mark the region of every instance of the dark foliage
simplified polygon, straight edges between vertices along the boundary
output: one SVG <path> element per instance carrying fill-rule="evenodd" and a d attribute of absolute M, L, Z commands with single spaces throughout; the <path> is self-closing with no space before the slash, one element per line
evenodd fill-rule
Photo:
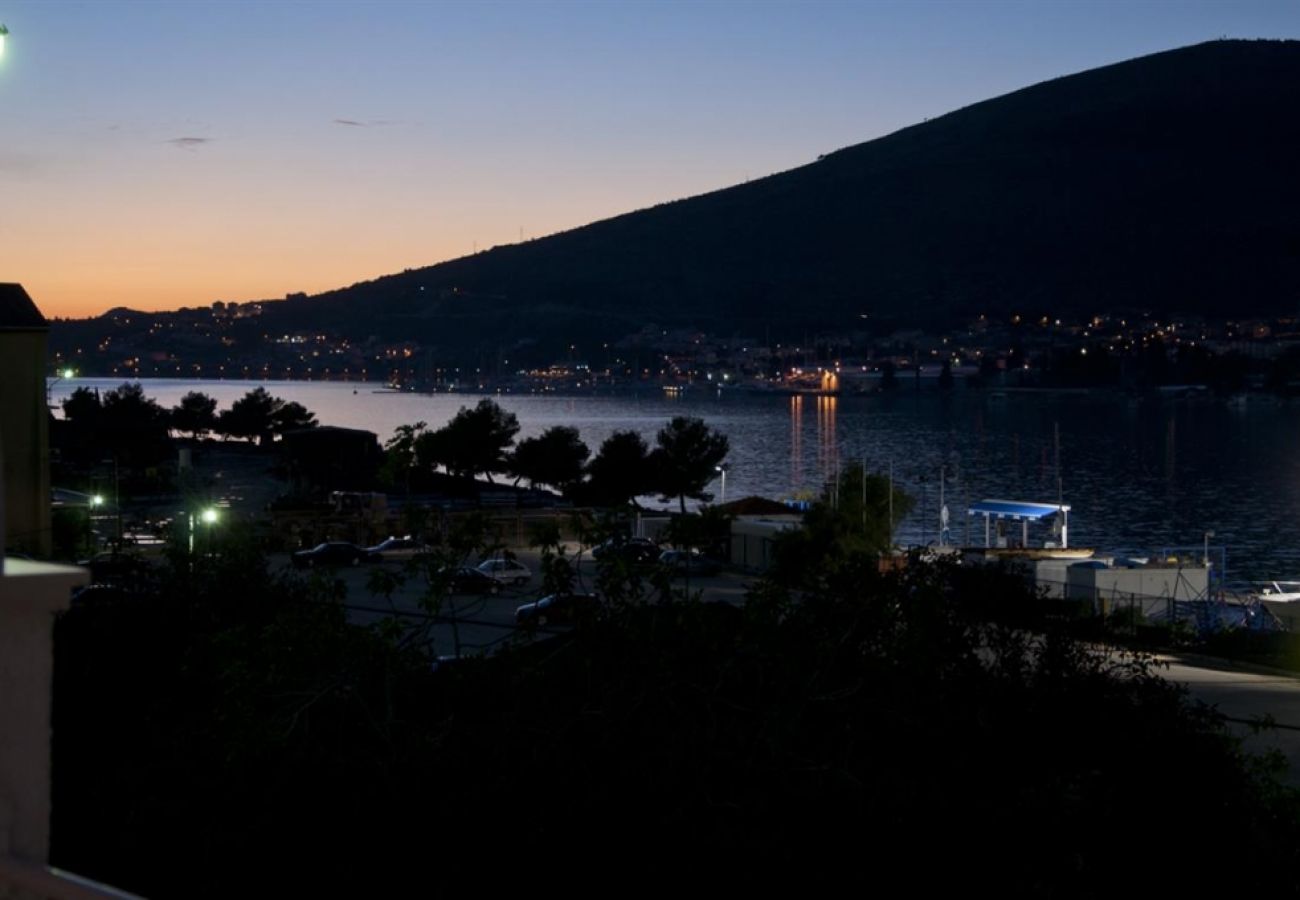
<path fill-rule="evenodd" d="M 188 433 L 196 439 L 217 428 L 216 399 L 202 392 L 190 391 L 182 397 L 180 403 L 171 410 L 169 416 L 170 427 L 178 431 Z"/>
<path fill-rule="evenodd" d="M 588 467 L 589 481 L 587 485 L 591 502 L 597 505 L 615 507 L 635 502 L 635 498 L 654 491 L 654 474 L 649 461 L 649 449 L 644 439 L 635 431 L 620 431 L 613 434 L 603 442 L 597 454 Z"/>
<path fill-rule="evenodd" d="M 170 456 L 171 450 L 167 429 L 168 413 L 153 400 L 145 396 L 139 383 L 125 383 L 100 397 L 97 391 L 79 387 L 62 405 L 68 422 L 62 448 L 68 460 L 84 464 L 96 463 L 106 458 L 115 459 L 120 467 L 131 469 L 153 466 Z"/>
<path fill-rule="evenodd" d="M 729 440 L 725 435 L 715 431 L 699 418 L 678 416 L 672 419 L 656 436 L 656 449 L 648 456 L 655 488 L 666 499 L 678 498 L 684 515 L 686 498 L 704 501 L 712 500 L 712 495 L 703 489 L 717 477 L 716 469 L 725 459 L 729 449 Z"/>
<path fill-rule="evenodd" d="M 669 870 L 734 873 L 738 865 L 796 873 L 852 874 L 861 883 L 956 887 L 1004 895 L 1099 896 L 1116 891 L 1296 890 L 1300 840 L 1295 800 L 1244 760 L 1208 713 L 1194 709 L 1145 662 L 1074 640 L 1054 626 L 1042 601 L 1003 573 L 921 566 L 883 578 L 868 555 L 843 560 L 819 586 L 796 596 L 768 583 L 743 608 L 678 601 L 646 605 L 625 597 L 568 634 L 433 672 L 396 622 L 375 631 L 350 627 L 326 586 L 272 580 L 256 557 L 232 545 L 221 558 L 177 561 L 156 592 L 119 605 L 73 609 L 56 628 L 54 863 L 156 896 L 227 896 L 250 889 L 374 893 L 387 878 L 427 887 L 431 858 L 454 867 L 564 865 L 568 884 L 590 881 L 612 866 L 646 866 L 646 854 L 670 848 Z M 550 578 L 563 581 L 566 560 L 549 555 Z M 1200 840 L 1216 849 L 1208 857 L 1188 849 Z"/>
<path fill-rule="evenodd" d="M 462 407 L 448 424 L 433 432 L 426 432 L 412 438 L 417 465 L 429 471 L 440 466 L 453 476 L 471 479 L 480 474 L 486 475 L 491 482 L 491 475 L 509 471 L 507 452 L 520 428 L 517 417 L 499 406 L 494 400 L 483 398 L 472 408 Z"/>
<path fill-rule="evenodd" d="M 888 477 L 877 473 L 867 473 L 860 463 L 851 463 L 841 471 L 838 483 L 829 485 L 805 515 L 803 528 L 782 534 L 776 544 L 773 577 L 788 585 L 818 584 L 842 564 L 854 565 L 863 555 L 872 557 L 891 552 L 894 525 L 907 516 L 915 502 L 902 489 L 892 488 Z"/>
<path fill-rule="evenodd" d="M 578 430 L 570 426 L 553 426 L 538 437 L 524 440 L 519 443 L 509 462 L 509 472 L 518 479 L 526 479 L 532 488 L 538 485 L 548 485 L 561 491 L 566 491 L 581 481 L 590 451 L 580 438 Z"/>
<path fill-rule="evenodd" d="M 315 415 L 296 401 L 287 401 L 272 395 L 264 388 L 260 386 L 249 391 L 218 416 L 218 428 L 225 436 L 253 440 L 264 445 L 270 443 L 274 436 L 290 431 L 317 426 Z"/>

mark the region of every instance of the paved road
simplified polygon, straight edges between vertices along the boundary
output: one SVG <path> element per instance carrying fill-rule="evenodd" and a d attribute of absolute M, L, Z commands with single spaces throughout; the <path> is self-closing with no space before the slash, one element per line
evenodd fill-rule
<path fill-rule="evenodd" d="M 1160 657 L 1169 666 L 1164 675 L 1167 679 L 1186 686 L 1192 697 L 1204 702 L 1235 721 L 1230 726 L 1243 738 L 1246 747 L 1255 752 L 1278 751 L 1287 759 L 1289 766 L 1289 782 L 1300 787 L 1300 679 L 1288 675 L 1232 670 L 1219 661 Z M 1257 732 L 1246 723 L 1271 716 L 1277 727 Z"/>

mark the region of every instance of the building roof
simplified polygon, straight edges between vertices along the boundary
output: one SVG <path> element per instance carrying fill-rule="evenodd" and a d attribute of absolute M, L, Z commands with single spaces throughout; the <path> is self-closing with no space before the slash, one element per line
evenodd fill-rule
<path fill-rule="evenodd" d="M 797 514 L 801 511 L 780 502 L 757 496 L 749 496 L 720 505 L 716 508 L 726 513 L 735 516 L 764 516 Z"/>
<path fill-rule="evenodd" d="M 0 283 L 0 330 L 48 330 L 48 323 L 24 288 L 19 283 Z"/>
<path fill-rule="evenodd" d="M 1068 512 L 1071 507 L 1067 504 L 1048 504 L 1018 501 L 990 500 L 984 500 L 971 504 L 968 509 L 968 515 L 983 515 L 1012 520 L 1039 520 L 1048 518 L 1060 511 Z"/>

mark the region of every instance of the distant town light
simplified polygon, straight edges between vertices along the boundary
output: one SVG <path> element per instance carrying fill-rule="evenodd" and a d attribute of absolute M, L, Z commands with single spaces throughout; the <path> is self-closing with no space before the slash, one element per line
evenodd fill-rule
<path fill-rule="evenodd" d="M 210 507 L 202 510 L 200 517 L 204 523 L 210 525 L 215 524 L 218 519 L 218 513 L 216 509 Z"/>
<path fill-rule="evenodd" d="M 63 379 L 71 379 L 75 377 L 75 371 L 70 368 L 66 368 L 61 372 Z"/>

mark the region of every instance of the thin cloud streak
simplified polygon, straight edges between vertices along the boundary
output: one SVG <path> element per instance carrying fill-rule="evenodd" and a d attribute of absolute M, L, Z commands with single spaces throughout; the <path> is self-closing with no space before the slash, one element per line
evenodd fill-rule
<path fill-rule="evenodd" d="M 207 143 L 211 142 L 212 139 L 204 137 L 183 136 L 181 137 L 170 139 L 166 142 L 180 149 L 193 150 Z"/>

